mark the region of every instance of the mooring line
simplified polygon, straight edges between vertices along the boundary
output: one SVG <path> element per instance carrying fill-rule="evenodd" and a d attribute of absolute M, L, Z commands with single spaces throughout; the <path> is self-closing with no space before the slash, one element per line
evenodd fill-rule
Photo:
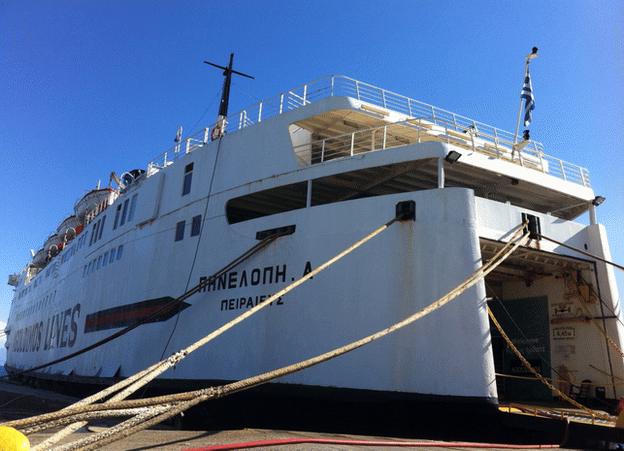
<path fill-rule="evenodd" d="M 609 260 L 603 258 L 591 253 L 575 247 L 559 241 L 547 236 L 540 234 L 540 237 L 560 246 L 564 247 L 570 250 L 572 250 L 588 257 L 593 258 L 602 262 L 613 266 L 623 271 L 624 271 L 624 266 Z"/>
<path fill-rule="evenodd" d="M 264 308 L 343 258 L 384 231 L 397 221 L 396 217 L 377 228 L 363 238 L 357 241 L 312 271 L 266 299 L 262 302 L 228 322 L 211 333 L 182 350 L 174 354 L 167 359 L 153 365 L 149 371 L 143 371 L 141 376 L 136 378 L 132 385 L 121 392 L 112 397 L 110 401 L 118 401 L 128 396 L 170 368 L 177 364 L 190 354 Z M 44 442 L 34 447 L 33 451 L 46 449 L 52 444 L 56 443 L 82 426 L 77 423 L 68 426 L 55 434 Z"/>
<path fill-rule="evenodd" d="M 575 407 L 584 411 L 589 414 L 593 418 L 599 418 L 608 421 L 613 421 L 612 417 L 593 410 L 581 404 L 560 390 L 551 383 L 533 367 L 518 349 L 507 335 L 489 307 L 487 307 L 488 314 L 492 322 L 507 344 L 510 349 L 520 361 L 524 367 L 532 373 L 535 377 L 552 391 L 567 402 Z"/>
<path fill-rule="evenodd" d="M 191 400 L 182 401 L 160 413 L 148 418 L 132 418 L 98 434 L 78 440 L 67 445 L 56 448 L 57 451 L 69 451 L 79 449 L 96 449 L 100 446 L 108 444 L 170 418 L 206 400 L 221 397 L 259 385 L 279 377 L 298 371 L 334 358 L 375 341 L 404 327 L 439 309 L 453 300 L 492 271 L 498 266 L 521 245 L 526 243 L 528 239 L 527 235 L 507 243 L 489 262 L 482 266 L 450 292 L 412 315 L 387 328 L 356 341 L 315 357 L 269 372 L 217 388 L 212 387 L 199 396 L 193 396 Z M 515 238 L 524 229 L 524 225 L 516 233 Z M 171 395 L 179 400 L 182 398 L 178 395 Z"/>
<path fill-rule="evenodd" d="M 198 284 L 175 299 L 169 302 L 147 317 L 93 344 L 62 358 L 27 371 L 33 371 L 74 357 L 103 345 L 127 333 L 154 318 L 173 308 L 204 288 L 211 281 L 235 267 L 260 251 L 281 235 L 271 235 L 260 241 L 230 262 L 211 276 Z M 173 356 L 165 360 L 158 362 L 143 370 L 123 380 L 68 407 L 64 410 L 83 405 L 87 405 L 107 397 L 119 391 L 111 400 L 118 401 L 123 399 L 152 380 L 168 368 L 167 363 Z M 84 426 L 86 423 L 82 422 L 70 425 L 53 435 L 37 446 L 33 447 L 33 451 L 45 449 Z"/>

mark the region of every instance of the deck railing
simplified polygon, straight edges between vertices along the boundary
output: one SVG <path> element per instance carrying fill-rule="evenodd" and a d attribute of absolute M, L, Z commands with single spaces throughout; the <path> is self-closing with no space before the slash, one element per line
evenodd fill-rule
<path fill-rule="evenodd" d="M 277 95 L 229 116 L 225 129 L 226 133 L 233 133 L 240 129 L 260 123 L 264 120 L 298 108 L 320 99 L 335 96 L 347 96 L 389 110 L 403 114 L 408 120 L 385 126 L 386 130 L 396 131 L 409 127 L 420 133 L 417 139 L 428 140 L 435 136 L 440 140 L 452 143 L 546 173 L 562 179 L 589 187 L 590 181 L 587 169 L 546 154 L 542 143 L 531 140 L 518 154 L 511 151 L 516 140 L 512 133 L 466 117 L 342 75 L 336 75 L 311 82 L 281 93 Z M 148 174 L 156 168 L 164 167 L 180 156 L 206 145 L 210 141 L 211 126 L 190 135 L 148 163 Z M 347 138 L 349 155 L 353 141 L 354 151 L 361 148 L 356 145 L 356 141 L 369 139 L 369 151 L 380 149 L 377 136 L 371 141 L 371 133 L 377 135 L 382 127 L 370 129 L 325 139 L 325 147 L 330 142 L 341 148 L 340 155 L 344 156 L 342 146 L 335 144 Z M 384 148 L 389 148 L 387 141 Z"/>
<path fill-rule="evenodd" d="M 448 143 L 492 157 L 503 160 L 558 177 L 589 187 L 588 175 L 585 169 L 545 154 L 538 142 L 531 142 L 519 152 L 513 152 L 513 142 L 503 139 L 491 140 L 492 137 L 470 128 L 459 131 L 453 127 L 439 125 L 439 120 L 436 124 L 431 116 L 410 119 L 386 125 L 360 130 L 295 146 L 295 153 L 302 164 L 316 164 L 339 158 L 350 157 L 358 154 L 400 147 L 415 143 L 435 141 Z"/>

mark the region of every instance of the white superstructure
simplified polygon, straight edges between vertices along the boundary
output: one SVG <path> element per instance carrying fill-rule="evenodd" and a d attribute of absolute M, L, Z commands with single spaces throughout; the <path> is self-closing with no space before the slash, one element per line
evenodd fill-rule
<path fill-rule="evenodd" d="M 77 205 L 76 219 L 69 220 L 18 278 L 8 323 L 7 368 L 17 373 L 79 350 L 147 316 L 257 243 L 258 232 L 294 225 L 294 233 L 279 238 L 176 309 L 88 353 L 29 374 L 34 377 L 101 382 L 133 373 L 199 338 L 286 285 L 394 216 L 397 202 L 416 201 L 416 220 L 397 223 L 381 236 L 164 374 L 162 379 L 220 381 L 240 379 L 315 355 L 390 325 L 449 291 L 495 252 L 527 213 L 539 218 L 542 234 L 609 259 L 605 228 L 595 223 L 594 196 L 587 170 L 546 154 L 541 143 L 530 141 L 516 143 L 512 134 L 470 119 L 343 76 L 332 76 L 281 94 L 230 117 L 223 137 L 212 142 L 210 128 L 187 138 L 124 181 L 124 187 L 89 192 Z M 507 330 L 534 366 L 563 387 L 591 380 L 592 396 L 618 398 L 616 381 L 624 377 L 624 360 L 607 343 L 593 321 L 598 321 L 621 348 L 623 332 L 613 268 L 542 239 L 516 252 L 508 261 L 452 304 L 396 334 L 343 357 L 278 381 L 291 387 L 332 387 L 494 401 L 501 395 L 512 398 L 528 391 L 494 373 L 521 375 L 521 370 L 490 327 L 486 310 L 488 299 L 494 311 L 510 313 L 521 331 Z M 573 221 L 589 210 L 590 226 Z M 551 396 L 538 388 L 529 396 Z"/>

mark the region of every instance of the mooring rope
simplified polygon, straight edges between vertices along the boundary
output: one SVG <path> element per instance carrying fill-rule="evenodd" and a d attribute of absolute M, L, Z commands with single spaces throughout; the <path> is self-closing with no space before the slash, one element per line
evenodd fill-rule
<path fill-rule="evenodd" d="M 119 331 L 112 334 L 98 341 L 76 351 L 72 353 L 29 369 L 17 371 L 2 377 L 14 377 L 19 376 L 36 371 L 66 361 L 97 348 L 126 334 L 143 324 L 152 320 L 165 313 L 205 287 L 212 279 L 216 278 L 236 266 L 268 245 L 281 235 L 271 235 L 258 243 L 211 276 L 186 292 L 179 297 L 170 301 L 146 317 L 141 319 Z"/>
<path fill-rule="evenodd" d="M 130 395 L 170 368 L 176 365 L 193 352 L 200 348 L 251 316 L 263 309 L 286 294 L 312 278 L 384 231 L 397 221 L 396 217 L 371 232 L 313 270 L 253 307 L 189 346 L 166 359 L 152 366 L 150 370 L 143 370 L 141 376 L 135 376 L 131 385 L 127 384 L 125 389 L 111 398 L 110 401 L 118 401 Z M 70 425 L 55 434 L 39 445 L 33 447 L 33 451 L 37 451 L 48 448 L 83 426 L 85 422 Z"/>
<path fill-rule="evenodd" d="M 3 423 L 4 426 L 18 427 L 22 427 L 54 420 L 61 418 L 65 416 L 74 415 L 78 412 L 82 411 L 89 412 L 106 408 L 110 409 L 115 408 L 143 407 L 162 403 L 178 401 L 182 399 L 181 396 L 186 395 L 191 399 L 196 396 L 202 395 L 214 389 L 210 388 L 172 395 L 168 395 L 150 398 L 146 398 L 121 402 L 112 402 L 112 400 L 107 401 L 105 406 L 102 404 L 87 406 L 82 402 L 93 401 L 96 395 L 92 396 L 59 411 Z M 497 252 L 492 259 L 480 268 L 480 271 L 486 270 L 490 265 L 512 245 L 510 241 Z M 149 368 L 126 379 L 124 386 L 128 385 L 128 381 L 136 381 L 140 375 L 145 374 L 150 370 L 163 362 L 159 362 Z M 522 229 L 518 229 L 512 240 L 515 240 Z M 110 392 L 113 387 L 109 387 L 106 391 Z"/>
<path fill-rule="evenodd" d="M 587 316 L 587 318 L 599 331 L 612 348 L 624 359 L 624 352 L 621 348 L 611 337 L 606 330 L 601 326 L 597 320 L 593 318 L 593 313 L 591 312 L 586 304 L 590 302 L 590 298 L 586 298 L 583 294 L 581 290 L 581 285 L 579 281 L 575 281 L 578 294 L 581 299 L 579 303 L 581 307 Z M 581 279 L 582 283 L 587 286 L 591 289 L 592 288 L 590 284 L 582 278 Z M 599 302 L 603 302 L 601 298 Z"/>
<path fill-rule="evenodd" d="M 507 335 L 489 307 L 487 309 L 489 317 L 509 348 L 517 357 L 525 368 L 529 371 L 541 382 L 558 396 L 575 407 L 589 414 L 593 418 L 599 418 L 607 421 L 611 421 L 615 420 L 611 416 L 597 412 L 583 405 L 564 393 L 556 387 L 537 371 L 533 367 L 518 349 Z"/>
<path fill-rule="evenodd" d="M 456 287 L 445 295 L 412 315 L 382 330 L 356 341 L 315 357 L 278 369 L 220 387 L 207 389 L 204 393 L 198 396 L 196 391 L 191 399 L 183 400 L 181 395 L 189 394 L 170 395 L 170 399 L 178 399 L 177 404 L 168 408 L 164 411 L 148 418 L 146 414 L 142 415 L 140 419 L 134 418 L 121 423 L 107 430 L 57 448 L 56 451 L 70 451 L 80 449 L 94 449 L 121 439 L 172 417 L 206 400 L 226 396 L 233 393 L 254 387 L 285 375 L 290 374 L 332 359 L 366 345 L 411 324 L 446 305 L 487 275 L 499 265 L 521 245 L 528 241 L 528 237 L 516 238 L 523 230 L 524 224 L 513 237 L 514 241 L 509 242 L 488 262 L 482 266 Z"/>
<path fill-rule="evenodd" d="M 581 254 L 595 259 L 607 264 L 611 265 L 623 271 L 624 271 L 624 266 L 591 253 L 559 241 L 547 236 L 540 234 L 540 237 L 560 246 L 564 247 L 570 250 L 572 250 Z"/>
<path fill-rule="evenodd" d="M 254 245 L 208 278 L 165 305 L 147 317 L 97 342 L 67 356 L 25 371 L 29 372 L 69 359 L 100 346 L 127 333 L 163 313 L 171 309 L 202 289 L 212 280 L 227 272 L 263 249 L 280 236 L 276 234 L 267 237 Z M 105 398 L 118 391 L 124 390 L 111 399 L 115 401 L 122 400 L 169 368 L 168 363 L 174 362 L 177 357 L 175 354 L 163 361 L 158 362 L 130 377 L 125 379 L 66 408 L 87 405 Z M 84 426 L 85 422 L 69 425 L 55 434 L 42 443 L 33 448 L 33 451 L 45 449 Z"/>
<path fill-rule="evenodd" d="M 22 429 L 21 432 L 27 435 L 49 429 L 54 428 L 78 421 L 100 419 L 114 417 L 131 417 L 145 412 L 151 408 L 145 407 L 122 409 L 102 409 L 100 404 L 100 410 L 96 410 L 91 412 L 84 412 L 50 422 L 44 427 L 38 425 L 31 427 Z"/>
<path fill-rule="evenodd" d="M 196 397 L 208 394 L 212 397 L 219 397 L 217 391 L 213 387 L 186 393 L 133 400 L 113 403 L 107 402 L 105 407 L 103 404 L 79 407 L 74 405 L 60 411 L 5 423 L 6 426 L 19 427 L 50 421 L 66 416 L 73 415 L 81 411 L 94 411 L 102 409 L 142 407 L 163 403 L 192 399 Z M 500 255 L 507 249 L 504 246 L 494 257 L 490 262 L 486 263 L 480 270 L 484 270 Z"/>

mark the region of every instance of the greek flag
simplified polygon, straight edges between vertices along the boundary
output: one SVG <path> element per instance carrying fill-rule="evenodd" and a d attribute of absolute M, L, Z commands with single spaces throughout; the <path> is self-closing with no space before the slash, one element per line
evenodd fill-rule
<path fill-rule="evenodd" d="M 527 68 L 523 87 L 521 93 L 521 99 L 525 100 L 525 105 L 524 126 L 527 127 L 530 123 L 532 119 L 532 112 L 535 108 L 535 101 L 533 93 L 529 70 L 528 65 Z"/>

